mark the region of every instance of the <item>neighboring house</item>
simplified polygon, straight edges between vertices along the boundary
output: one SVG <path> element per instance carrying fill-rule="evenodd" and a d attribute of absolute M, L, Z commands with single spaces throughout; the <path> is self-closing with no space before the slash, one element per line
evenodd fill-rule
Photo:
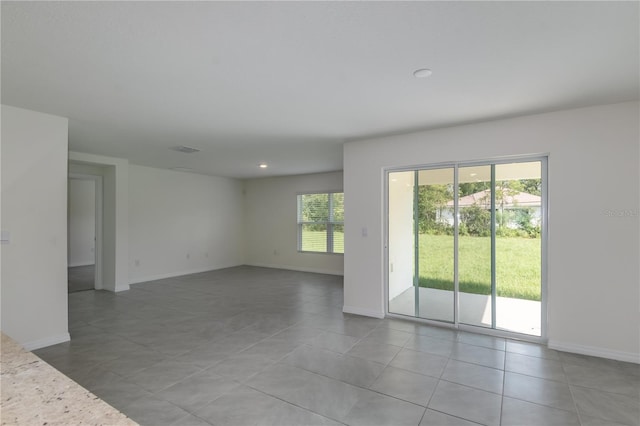
<path fill-rule="evenodd" d="M 541 196 L 531 194 L 523 192 L 511 193 L 507 190 L 505 190 L 500 200 L 500 187 L 496 195 L 496 213 L 504 215 L 504 226 L 513 229 L 520 227 L 517 222 L 518 212 L 528 208 L 531 213 L 531 226 L 539 226 L 541 223 Z M 491 191 L 488 189 L 459 198 L 458 203 L 459 210 L 476 205 L 486 210 L 490 210 L 491 198 Z M 453 209 L 454 203 L 452 199 L 446 205 L 447 208 L 441 211 L 438 219 L 446 223 L 452 227 L 454 223 L 453 218 Z"/>

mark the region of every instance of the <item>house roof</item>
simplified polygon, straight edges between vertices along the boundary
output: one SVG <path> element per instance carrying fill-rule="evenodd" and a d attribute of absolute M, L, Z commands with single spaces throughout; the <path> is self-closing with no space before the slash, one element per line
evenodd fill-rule
<path fill-rule="evenodd" d="M 541 204 L 541 197 L 539 196 L 523 192 L 511 193 L 505 191 L 502 198 L 503 203 L 502 204 L 503 207 L 539 207 Z M 482 207 L 488 208 L 491 200 L 491 191 L 487 189 L 460 198 L 458 202 L 458 207 L 468 207 L 474 205 L 478 205 Z M 496 203 L 500 205 L 499 194 L 496 194 Z M 447 203 L 447 206 L 453 206 L 453 200 Z"/>

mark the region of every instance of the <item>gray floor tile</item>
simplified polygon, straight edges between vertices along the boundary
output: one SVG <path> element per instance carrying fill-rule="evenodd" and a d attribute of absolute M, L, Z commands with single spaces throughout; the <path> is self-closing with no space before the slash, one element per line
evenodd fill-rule
<path fill-rule="evenodd" d="M 166 400 L 180 407 L 189 412 L 193 412 L 198 409 L 210 403 L 220 396 L 240 386 L 240 384 L 230 379 L 205 372 L 191 376 L 155 394 L 159 398 Z"/>
<path fill-rule="evenodd" d="M 409 339 L 414 336 L 414 334 L 392 329 L 392 328 L 385 327 L 383 323 L 377 327 L 366 336 L 366 338 L 375 341 L 385 344 L 403 347 Z"/>
<path fill-rule="evenodd" d="M 351 384 L 363 387 L 369 387 L 381 373 L 384 369 L 384 365 L 379 363 L 360 358 L 345 355 L 341 355 L 330 351 L 321 350 L 308 346 L 301 346 L 281 361 L 288 364 Z"/>
<path fill-rule="evenodd" d="M 226 359 L 215 365 L 206 371 L 241 382 L 245 381 L 254 375 L 274 364 L 276 361 L 259 355 L 247 354 L 242 352 Z"/>
<path fill-rule="evenodd" d="M 427 409 L 419 425 L 420 426 L 478 426 L 478 423 L 473 422 L 436 411 L 429 409 Z"/>
<path fill-rule="evenodd" d="M 547 359 L 523 355 L 507 352 L 505 364 L 505 371 L 513 372 L 545 379 L 565 382 L 567 381 L 561 362 Z"/>
<path fill-rule="evenodd" d="M 280 360 L 302 344 L 280 340 L 273 338 L 268 338 L 240 352 L 239 354 L 256 355 L 262 356 L 270 359 L 276 361 Z"/>
<path fill-rule="evenodd" d="M 120 357 L 114 360 L 102 364 L 101 367 L 114 372 L 124 377 L 127 377 L 167 359 L 167 356 L 159 352 L 154 351 L 150 349 L 134 352 Z"/>
<path fill-rule="evenodd" d="M 497 369 L 504 369 L 505 361 L 505 351 L 496 350 L 462 343 L 455 343 L 451 353 L 451 358 L 458 360 L 485 366 Z"/>
<path fill-rule="evenodd" d="M 446 340 L 424 335 L 414 335 L 406 342 L 405 347 L 414 350 L 428 353 L 445 357 L 449 357 L 450 356 L 454 346 L 454 341 L 450 340 Z"/>
<path fill-rule="evenodd" d="M 503 401 L 502 416 L 502 426 L 537 426 L 541 425 L 556 426 L 580 426 L 580 422 L 578 416 L 575 412 L 571 412 L 549 407 L 528 402 L 505 397 Z"/>
<path fill-rule="evenodd" d="M 569 384 L 597 389 L 608 392 L 624 394 L 630 396 L 640 398 L 640 377 L 628 374 L 622 371 L 613 369 L 600 369 L 589 366 L 584 366 L 572 364 L 564 364 L 563 367 Z"/>
<path fill-rule="evenodd" d="M 601 419 L 587 416 L 583 414 L 580 416 L 581 426 L 630 426 L 627 424 L 619 423 L 608 420 Z"/>
<path fill-rule="evenodd" d="M 511 340 L 506 340 L 506 351 L 516 353 L 523 355 L 532 356 L 549 359 L 556 360 L 560 360 L 560 356 L 558 352 L 545 346 L 540 344 Z"/>
<path fill-rule="evenodd" d="M 445 413 L 450 415 L 486 425 L 496 425 L 500 424 L 500 420 L 502 397 L 498 395 L 484 391 L 440 380 L 429 403 L 428 408 Z"/>
<path fill-rule="evenodd" d="M 70 342 L 35 351 L 42 358 L 120 410 L 145 424 L 206 426 L 212 424 L 266 425 L 383 424 L 443 425 L 496 424 L 502 416 L 503 424 L 575 424 L 577 415 L 584 426 L 612 426 L 620 424 L 640 426 L 640 365 L 583 355 L 555 351 L 541 345 L 391 318 L 381 320 L 343 313 L 342 277 L 246 266 L 134 284 L 129 291 L 116 294 L 104 291 L 88 291 L 69 294 Z M 500 395 L 503 374 L 504 398 Z"/>
<path fill-rule="evenodd" d="M 395 367 L 404 369 L 433 377 L 439 378 L 442 373 L 443 372 L 448 360 L 447 358 L 407 349 L 402 349 L 396 356 L 389 365 Z"/>
<path fill-rule="evenodd" d="M 235 352 L 234 350 L 217 341 L 213 341 L 194 348 L 188 352 L 174 358 L 173 360 L 189 364 L 191 364 L 203 369 L 209 368 L 227 358 Z"/>
<path fill-rule="evenodd" d="M 142 426 L 152 426 L 173 425 L 177 422 L 187 418 L 189 413 L 167 401 L 152 397 L 144 397 L 134 401 L 129 404 L 125 405 L 123 409 L 127 412 L 127 416 Z"/>
<path fill-rule="evenodd" d="M 406 401 L 426 407 L 427 404 L 437 384 L 438 380 L 435 378 L 388 366 L 369 389 L 378 392 Z"/>
<path fill-rule="evenodd" d="M 468 344 L 478 346 L 504 351 L 506 346 L 506 342 L 504 338 L 495 337 L 486 335 L 467 332 L 458 332 L 457 337 L 457 341 Z"/>
<path fill-rule="evenodd" d="M 123 407 L 132 402 L 144 397 L 150 397 L 152 394 L 138 385 L 129 382 L 124 379 L 120 378 L 119 379 L 107 382 L 97 384 L 91 387 L 91 391 L 97 396 L 116 408 Z"/>
<path fill-rule="evenodd" d="M 326 331 L 311 340 L 310 340 L 308 344 L 314 347 L 325 349 L 335 352 L 342 353 L 342 354 L 350 350 L 360 339 L 358 338 L 348 336 L 341 334 Z"/>
<path fill-rule="evenodd" d="M 346 424 L 354 426 L 396 425 L 400 426 L 405 425 L 417 425 L 426 409 L 423 407 L 375 393 L 369 393 L 360 397 L 348 414 L 343 420 Z"/>
<path fill-rule="evenodd" d="M 370 335 L 362 339 L 347 352 L 347 355 L 358 357 L 383 364 L 388 364 L 397 354 L 402 348 L 400 347 L 382 343 L 376 340 L 372 339 L 371 340 Z"/>
<path fill-rule="evenodd" d="M 332 419 L 341 420 L 346 416 L 361 396 L 365 395 L 369 391 L 326 377 L 291 366 L 279 364 L 254 377 L 247 382 L 248 386 L 279 398 L 298 406 Z"/>
<path fill-rule="evenodd" d="M 564 352 L 558 352 L 561 361 L 565 364 L 572 364 L 601 369 L 616 370 L 631 375 L 640 376 L 640 364 L 627 362 L 579 354 Z"/>
<path fill-rule="evenodd" d="M 566 383 L 538 378 L 534 377 L 510 372 L 505 372 L 504 395 L 509 397 L 552 407 L 568 411 L 575 411 L 575 407 L 569 386 Z"/>
<path fill-rule="evenodd" d="M 172 360 L 167 360 L 156 364 L 129 377 L 128 380 L 151 392 L 156 392 L 169 387 L 196 373 L 202 371 L 200 368 L 188 363 Z"/>
<path fill-rule="evenodd" d="M 450 359 L 440 379 L 495 393 L 502 394 L 504 375 L 503 371 L 483 366 Z"/>
<path fill-rule="evenodd" d="M 318 336 L 324 332 L 319 329 L 309 327 L 297 326 L 297 325 L 288 328 L 270 337 L 273 339 L 289 342 L 287 343 L 295 343 L 299 344 L 304 343 L 308 343 Z"/>
<path fill-rule="evenodd" d="M 614 422 L 630 425 L 640 425 L 640 403 L 638 399 L 624 395 L 617 394 L 576 386 L 570 386 L 579 414 Z"/>

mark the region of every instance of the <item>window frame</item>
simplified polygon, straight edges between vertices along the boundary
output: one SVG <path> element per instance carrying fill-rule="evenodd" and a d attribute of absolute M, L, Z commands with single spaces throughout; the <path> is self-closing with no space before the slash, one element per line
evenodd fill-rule
<path fill-rule="evenodd" d="M 334 229 L 335 225 L 342 225 L 344 228 L 344 221 L 335 221 L 334 218 L 333 194 L 342 194 L 344 198 L 344 190 L 331 190 L 329 191 L 300 192 L 296 194 L 296 207 L 297 245 L 297 252 L 302 253 L 324 254 L 335 255 L 344 255 L 344 252 L 335 252 L 335 246 Z M 306 195 L 319 195 L 317 194 L 328 195 L 328 220 L 319 222 L 309 221 L 301 221 L 302 197 Z M 327 232 L 326 251 L 303 250 L 302 245 L 303 225 L 326 225 Z"/>

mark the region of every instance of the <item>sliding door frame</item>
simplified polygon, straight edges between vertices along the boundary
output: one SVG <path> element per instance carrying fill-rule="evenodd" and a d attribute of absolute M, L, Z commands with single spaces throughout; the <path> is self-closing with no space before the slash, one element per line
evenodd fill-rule
<path fill-rule="evenodd" d="M 402 319 L 449 328 L 501 337 L 512 338 L 545 344 L 548 338 L 547 315 L 547 281 L 548 263 L 547 259 L 548 219 L 549 204 L 548 199 L 548 165 L 549 153 L 533 155 L 513 156 L 471 161 L 447 162 L 383 168 L 383 224 L 384 238 L 383 242 L 384 264 L 384 308 L 386 317 Z M 501 164 L 522 163 L 539 161 L 541 165 L 541 306 L 540 316 L 541 324 L 541 332 L 540 336 L 531 335 L 488 327 L 483 327 L 460 323 L 459 318 L 459 289 L 458 252 L 459 220 L 458 216 L 459 176 L 459 168 L 473 166 L 491 166 L 491 185 L 495 188 L 495 166 Z M 450 168 L 454 170 L 454 310 L 454 323 L 418 317 L 419 302 L 417 294 L 419 288 L 415 286 L 416 296 L 416 307 L 415 316 L 410 316 L 389 312 L 389 177 L 390 173 L 400 172 L 415 171 L 414 187 L 414 194 L 417 189 L 417 173 L 422 170 Z M 495 211 L 492 211 L 492 230 L 491 234 L 492 244 L 491 252 L 492 272 L 492 327 L 496 325 L 495 244 Z M 417 228 L 417 218 L 415 214 L 415 205 L 418 199 L 414 196 L 414 233 Z M 414 239 L 414 255 L 418 249 L 417 234 Z M 495 194 L 492 190 L 492 206 L 495 205 Z M 419 277 L 413 279 L 419 281 Z"/>

